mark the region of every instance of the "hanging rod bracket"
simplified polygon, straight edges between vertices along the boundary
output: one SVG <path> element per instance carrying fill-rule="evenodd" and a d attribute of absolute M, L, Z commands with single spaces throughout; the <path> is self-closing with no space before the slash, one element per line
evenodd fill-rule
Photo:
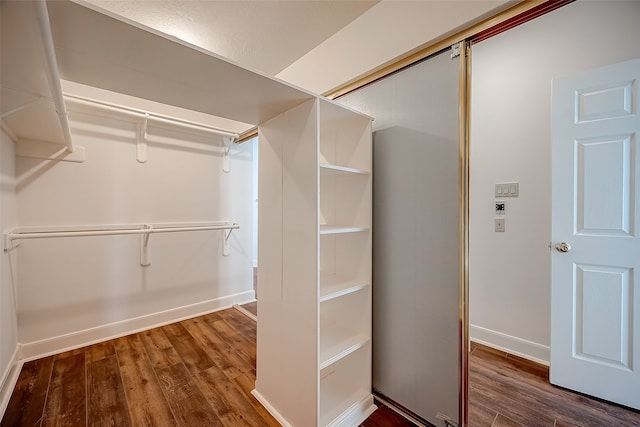
<path fill-rule="evenodd" d="M 230 156 L 229 156 L 231 145 L 235 142 L 236 138 L 231 136 L 223 136 L 223 166 L 222 168 L 223 172 L 228 173 L 230 172 Z"/>
<path fill-rule="evenodd" d="M 138 135 L 136 147 L 136 160 L 140 163 L 146 163 L 147 159 L 147 143 L 148 129 L 149 113 L 145 113 L 143 120 L 139 123 L 138 128 Z"/>
<path fill-rule="evenodd" d="M 232 230 L 233 229 L 229 229 L 224 233 L 223 246 L 223 256 L 227 257 L 228 256 L 230 255 L 230 243 L 229 238 L 231 234 Z"/>
<path fill-rule="evenodd" d="M 10 233 L 4 233 L 3 236 L 3 247 L 5 252 L 7 252 L 14 248 Z"/>
<path fill-rule="evenodd" d="M 8 232 L 3 234 L 3 244 L 4 242 L 3 248 L 5 252 L 9 252 L 15 249 L 20 246 L 20 242 L 16 242 L 15 240 L 15 236 L 12 232 Z"/>
<path fill-rule="evenodd" d="M 149 231 L 140 235 L 140 265 L 144 267 L 151 265 L 150 261 L 148 249 L 148 245 L 151 233 L 153 232 L 153 226 L 150 224 L 144 224 L 143 229 Z"/>

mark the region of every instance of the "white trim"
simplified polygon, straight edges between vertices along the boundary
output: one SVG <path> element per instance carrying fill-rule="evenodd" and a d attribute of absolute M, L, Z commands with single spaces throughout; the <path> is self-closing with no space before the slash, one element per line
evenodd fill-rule
<path fill-rule="evenodd" d="M 359 425 L 367 419 L 377 408 L 374 403 L 373 395 L 369 394 L 356 402 L 335 419 L 328 424 L 328 427 L 347 427 Z"/>
<path fill-rule="evenodd" d="M 23 361 L 32 360 L 104 341 L 191 318 L 232 307 L 235 304 L 241 304 L 255 300 L 255 294 L 253 290 L 240 293 L 167 310 L 160 312 L 108 324 L 38 341 L 22 344 L 22 353 Z"/>
<path fill-rule="evenodd" d="M 0 419 L 2 419 L 7 407 L 14 388 L 17 382 L 24 362 L 21 359 L 21 345 L 17 344 L 11 360 L 2 376 L 0 384 Z"/>
<path fill-rule="evenodd" d="M 262 396 L 255 388 L 251 393 L 274 418 L 284 427 L 293 427 L 269 402 L 269 401 Z"/>
<path fill-rule="evenodd" d="M 235 304 L 233 307 L 244 315 L 249 318 L 255 322 L 257 322 L 257 316 L 252 313 L 240 305 L 239 304 Z M 254 302 L 256 301 L 252 301 L 250 302 Z"/>
<path fill-rule="evenodd" d="M 474 325 L 470 325 L 470 340 L 503 351 L 548 366 L 550 365 L 550 347 L 530 341 L 478 326 Z"/>

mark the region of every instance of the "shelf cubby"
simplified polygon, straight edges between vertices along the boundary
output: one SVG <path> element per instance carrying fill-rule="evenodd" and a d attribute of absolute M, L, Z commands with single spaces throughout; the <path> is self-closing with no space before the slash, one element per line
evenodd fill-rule
<path fill-rule="evenodd" d="M 323 426 L 346 425 L 358 425 L 360 422 L 351 418 L 353 413 L 367 412 L 369 407 L 369 399 L 372 391 L 366 385 L 370 377 L 371 362 L 370 356 L 371 348 L 370 343 L 366 343 L 342 359 L 331 365 L 323 370 L 320 383 L 320 411 L 322 415 L 319 425 Z"/>
<path fill-rule="evenodd" d="M 354 278 L 355 277 L 341 276 L 331 273 L 327 273 L 321 272 L 320 281 L 320 302 L 322 303 L 326 301 L 356 292 L 367 287 L 371 286 L 370 280 Z"/>

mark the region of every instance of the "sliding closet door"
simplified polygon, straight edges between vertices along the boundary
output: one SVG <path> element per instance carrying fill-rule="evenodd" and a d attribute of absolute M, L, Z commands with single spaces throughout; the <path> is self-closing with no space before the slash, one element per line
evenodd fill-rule
<path fill-rule="evenodd" d="M 374 117 L 373 130 L 374 181 L 373 240 L 373 385 L 376 392 L 436 426 L 445 425 L 435 414 L 441 413 L 459 422 L 459 368 L 460 364 L 459 311 L 459 124 L 459 58 L 451 59 L 449 52 L 445 52 L 343 97 L 337 100 Z"/>

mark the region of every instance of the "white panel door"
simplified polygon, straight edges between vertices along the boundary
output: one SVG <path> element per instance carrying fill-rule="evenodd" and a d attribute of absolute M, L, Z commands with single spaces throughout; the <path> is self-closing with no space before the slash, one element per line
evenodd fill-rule
<path fill-rule="evenodd" d="M 631 407 L 640 409 L 640 266 L 639 208 L 640 192 L 638 138 L 640 127 L 638 104 L 640 72 L 640 58 L 553 81 L 552 108 L 552 250 L 551 363 L 550 380 L 554 384 Z"/>

